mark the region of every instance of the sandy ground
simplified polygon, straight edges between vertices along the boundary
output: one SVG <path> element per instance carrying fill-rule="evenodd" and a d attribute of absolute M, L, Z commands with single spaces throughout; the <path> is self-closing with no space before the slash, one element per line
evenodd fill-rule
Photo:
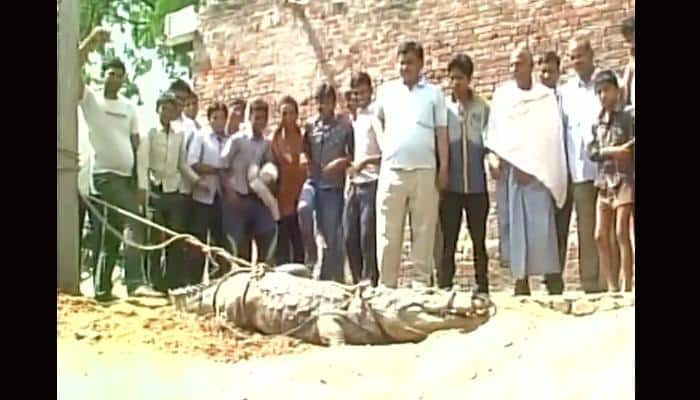
<path fill-rule="evenodd" d="M 436 333 L 422 343 L 381 346 L 353 346 L 341 348 L 323 348 L 301 343 L 289 338 L 269 337 L 243 332 L 221 334 L 203 321 L 174 315 L 169 307 L 159 307 L 157 300 L 145 305 L 123 302 L 105 309 L 84 298 L 59 296 L 58 357 L 58 399 L 187 399 L 198 398 L 221 399 L 468 399 L 634 399 L 634 306 L 577 318 L 544 308 L 532 303 L 522 304 L 506 294 L 496 294 L 493 299 L 501 305 L 497 315 L 485 325 L 470 334 L 448 331 Z"/>
<path fill-rule="evenodd" d="M 492 207 L 487 245 L 490 258 L 489 269 L 492 297 L 498 306 L 498 314 L 489 322 L 472 333 L 464 334 L 454 331 L 437 332 L 422 343 L 368 347 L 321 348 L 283 337 L 268 337 L 238 330 L 222 330 L 205 319 L 175 315 L 163 300 L 145 300 L 136 304 L 123 301 L 106 308 L 91 301 L 92 288 L 88 280 L 80 288 L 85 297 L 58 296 L 57 321 L 58 373 L 58 398 L 63 399 L 241 399 L 535 399 L 633 399 L 635 394 L 635 322 L 634 295 L 627 296 L 621 309 L 603 311 L 607 306 L 578 308 L 591 315 L 577 317 L 544 308 L 536 302 L 513 298 L 510 271 L 499 267 L 495 214 Z M 474 281 L 473 252 L 464 227 L 458 244 L 455 284 L 463 289 L 470 289 Z M 564 274 L 567 296 L 580 298 L 575 227 L 572 222 L 567 265 Z M 407 286 L 414 272 L 407 258 L 410 246 L 407 232 L 399 284 Z M 552 301 L 541 293 L 544 288 L 540 279 L 532 278 L 533 299 Z M 114 294 L 125 297 L 124 287 L 116 281 Z"/>

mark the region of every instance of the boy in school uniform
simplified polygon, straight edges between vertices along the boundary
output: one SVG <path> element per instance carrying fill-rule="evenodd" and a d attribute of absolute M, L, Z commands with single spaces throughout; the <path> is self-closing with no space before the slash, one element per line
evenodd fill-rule
<path fill-rule="evenodd" d="M 189 198 L 182 190 L 184 184 L 195 178 L 186 163 L 186 132 L 173 122 L 177 117 L 177 100 L 173 92 L 166 92 L 158 99 L 156 107 L 159 114 L 159 124 L 149 130 L 139 149 L 138 167 L 139 179 L 149 182 L 149 200 L 154 210 L 154 218 L 155 222 L 177 232 L 184 232 L 187 226 L 186 214 L 189 204 Z M 165 269 L 161 267 L 161 252 L 155 251 L 150 254 L 149 274 L 154 285 L 158 290 L 164 291 L 186 285 L 187 281 L 184 260 L 184 242 L 176 241 L 165 249 L 166 259 Z M 158 231 L 152 230 L 152 241 L 159 242 L 165 239 Z"/>

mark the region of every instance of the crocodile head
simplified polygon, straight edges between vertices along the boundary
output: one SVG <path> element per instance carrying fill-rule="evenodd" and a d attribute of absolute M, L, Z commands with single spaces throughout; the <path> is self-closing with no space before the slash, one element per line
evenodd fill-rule
<path fill-rule="evenodd" d="M 169 291 L 169 296 L 172 304 L 177 312 L 183 312 L 201 314 L 213 313 L 214 285 L 210 284 L 200 284 L 173 289 Z"/>
<path fill-rule="evenodd" d="M 489 320 L 494 306 L 488 297 L 465 292 L 448 291 L 431 288 L 423 289 L 379 289 L 368 296 L 369 304 L 372 308 L 373 316 L 381 324 L 384 331 L 393 338 L 405 341 L 417 341 L 425 339 L 430 333 L 445 329 L 460 329 L 467 332 L 475 329 Z"/>

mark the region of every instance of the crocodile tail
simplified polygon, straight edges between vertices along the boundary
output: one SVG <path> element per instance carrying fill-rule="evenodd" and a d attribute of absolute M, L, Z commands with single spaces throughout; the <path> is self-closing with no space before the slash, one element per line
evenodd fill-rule
<path fill-rule="evenodd" d="M 201 292 L 208 287 L 212 286 L 217 282 L 211 282 L 207 284 L 202 283 L 194 285 L 189 285 L 180 287 L 173 289 L 169 289 L 168 293 L 170 296 L 174 296 L 189 295 L 194 294 L 198 292 Z"/>
<path fill-rule="evenodd" d="M 171 301 L 176 311 L 181 312 L 192 311 L 192 303 L 202 301 L 204 291 L 208 288 L 218 283 L 218 281 L 213 281 L 206 284 L 202 283 L 194 285 L 190 285 L 169 290 L 168 293 Z"/>

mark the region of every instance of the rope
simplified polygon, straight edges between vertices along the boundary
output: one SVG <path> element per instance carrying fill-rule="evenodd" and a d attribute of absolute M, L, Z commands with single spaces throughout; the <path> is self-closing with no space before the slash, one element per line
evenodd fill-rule
<path fill-rule="evenodd" d="M 198 248 L 209 257 L 213 264 L 218 266 L 214 258 L 215 256 L 219 256 L 234 264 L 239 264 L 252 269 L 256 269 L 256 265 L 244 259 L 233 256 L 224 249 L 220 247 L 210 246 L 202 242 L 193 235 L 179 233 L 151 221 L 141 216 L 125 210 L 96 197 L 89 195 L 80 194 L 87 206 L 101 221 L 106 228 L 128 245 L 144 251 L 151 251 L 163 249 L 177 240 L 182 240 Z M 120 214 L 135 220 L 143 224 L 161 231 L 173 237 L 157 245 L 145 245 L 133 242 L 112 226 L 107 221 L 99 212 L 95 212 L 96 208 L 90 203 L 93 202 L 99 204 L 111 209 Z"/>
<path fill-rule="evenodd" d="M 153 251 L 160 250 L 168 246 L 178 240 L 190 238 L 193 235 L 185 234 L 176 234 L 163 242 L 153 245 L 145 245 L 134 242 L 124 236 L 122 232 L 113 227 L 107 220 L 91 202 L 87 197 L 93 197 L 80 194 L 89 210 L 98 218 L 105 228 L 115 235 L 128 245 L 139 249 L 143 251 Z M 105 202 L 102 205 L 108 206 L 110 204 Z"/>

